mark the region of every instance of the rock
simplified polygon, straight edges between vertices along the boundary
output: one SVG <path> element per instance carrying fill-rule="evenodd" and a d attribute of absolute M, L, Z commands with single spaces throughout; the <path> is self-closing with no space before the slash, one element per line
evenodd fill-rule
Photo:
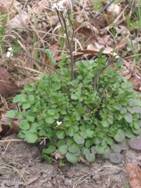
<path fill-rule="evenodd" d="M 138 151 L 141 151 L 141 136 L 138 137 L 130 139 L 128 143 L 131 149 Z"/>

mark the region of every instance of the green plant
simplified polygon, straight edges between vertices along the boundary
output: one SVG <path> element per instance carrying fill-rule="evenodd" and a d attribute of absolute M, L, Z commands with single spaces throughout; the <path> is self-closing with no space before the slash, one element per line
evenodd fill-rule
<path fill-rule="evenodd" d="M 110 147 L 115 143 L 122 142 L 125 138 L 129 138 L 140 133 L 140 124 L 141 102 L 138 94 L 133 90 L 131 85 L 115 71 L 111 68 L 106 68 L 107 66 L 105 57 L 101 57 L 94 61 L 84 61 L 76 63 L 75 74 L 75 79 L 71 81 L 71 76 L 67 67 L 65 67 L 67 62 L 60 62 L 60 68 L 53 74 L 44 76 L 38 81 L 30 85 L 26 86 L 22 92 L 14 98 L 14 103 L 18 104 L 20 110 L 16 111 L 9 111 L 7 115 L 11 118 L 17 117 L 20 121 L 20 128 L 19 137 L 22 138 L 29 143 L 35 143 L 40 142 L 44 139 L 47 139 L 47 144 L 42 152 L 44 158 L 50 160 L 56 153 L 63 158 L 72 163 L 76 162 L 83 158 L 90 162 L 94 162 L 96 153 L 102 155 L 110 151 Z"/>
<path fill-rule="evenodd" d="M 136 28 L 136 30 L 141 28 L 141 6 L 138 5 L 133 12 L 132 16 L 133 17 L 127 18 L 127 25 L 130 30 L 135 30 Z"/>
<path fill-rule="evenodd" d="M 93 0 L 92 3 L 94 10 L 98 11 L 102 8 L 103 2 L 102 0 L 99 1 Z"/>
<path fill-rule="evenodd" d="M 22 50 L 22 49 L 20 45 L 17 40 L 14 39 L 11 44 L 12 49 L 13 51 L 13 55 L 18 55 Z"/>

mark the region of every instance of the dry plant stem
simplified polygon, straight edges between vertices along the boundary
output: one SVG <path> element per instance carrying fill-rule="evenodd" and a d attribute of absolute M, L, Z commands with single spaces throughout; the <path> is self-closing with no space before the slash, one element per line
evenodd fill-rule
<path fill-rule="evenodd" d="M 64 29 L 64 33 L 65 31 L 68 46 L 69 52 L 71 63 L 70 62 L 71 76 L 72 81 L 74 78 L 74 59 L 73 54 L 72 43 L 74 32 L 73 30 L 73 32 L 71 40 L 70 39 L 68 32 L 66 21 L 64 17 L 63 12 L 60 12 L 57 10 L 56 9 L 58 17 L 61 25 Z"/>
<path fill-rule="evenodd" d="M 130 4 L 128 1 L 129 4 L 129 6 L 130 10 L 128 15 L 130 19 L 131 18 L 133 11 L 135 3 L 135 0 L 132 0 Z"/>
<path fill-rule="evenodd" d="M 26 70 L 37 74 L 40 75 L 43 73 L 39 71 L 28 67 L 26 67 L 19 65 L 15 64 L 14 66 L 19 68 L 24 69 Z"/>
<path fill-rule="evenodd" d="M 1 164 L 0 163 L 0 167 L 1 169 L 6 168 L 11 168 L 13 171 L 17 173 L 17 174 L 21 179 L 26 186 L 26 178 L 25 180 L 24 176 L 17 168 L 10 164 L 7 164 L 7 161 L 5 162 Z M 4 158 L 3 157 L 3 159 L 4 159 Z"/>
<path fill-rule="evenodd" d="M 4 152 L 2 152 L 2 155 L 5 155 L 8 148 L 11 143 L 12 142 L 8 142 L 5 148 Z"/>
<path fill-rule="evenodd" d="M 28 3 L 28 0 L 26 0 L 23 7 L 24 10 L 27 5 Z"/>
<path fill-rule="evenodd" d="M 13 7 L 14 8 L 16 7 L 14 6 L 15 0 L 12 0 L 10 3 L 10 5 L 8 9 L 8 15 L 7 13 L 8 19 L 9 20 L 10 19 L 10 15 Z"/>
<path fill-rule="evenodd" d="M 19 139 L 3 139 L 5 140 L 0 140 L 0 144 L 1 143 L 14 142 L 25 142 L 23 140 Z"/>
<path fill-rule="evenodd" d="M 72 46 L 72 42 L 69 37 L 67 26 L 66 21 L 63 15 L 63 13 L 61 13 L 63 24 L 64 24 L 64 28 L 67 40 L 68 44 L 68 46 L 70 54 L 71 61 L 70 65 L 71 71 L 71 78 L 74 79 L 74 62 L 73 53 Z"/>

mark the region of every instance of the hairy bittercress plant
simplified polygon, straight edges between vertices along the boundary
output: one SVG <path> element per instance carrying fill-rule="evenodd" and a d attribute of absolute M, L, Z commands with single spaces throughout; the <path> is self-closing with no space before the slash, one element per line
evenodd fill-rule
<path fill-rule="evenodd" d="M 9 111 L 8 116 L 12 118 L 17 116 L 20 120 L 20 131 L 19 136 L 29 143 L 35 143 L 40 142 L 44 139 L 47 139 L 47 144 L 42 152 L 44 158 L 48 159 L 52 159 L 55 153 L 59 153 L 61 157 L 72 163 L 76 163 L 83 158 L 90 162 L 94 162 L 96 153 L 102 155 L 109 152 L 112 145 L 123 141 L 127 138 L 129 138 L 140 133 L 141 101 L 137 93 L 133 90 L 131 85 L 115 71 L 111 68 L 105 69 L 106 63 L 105 58 L 101 57 L 94 61 L 89 61 L 79 62 L 76 64 L 75 79 L 71 81 L 69 70 L 61 63 L 60 68 L 53 74 L 44 76 L 38 81 L 30 85 L 26 86 L 22 92 L 14 98 L 14 103 L 17 103 L 19 107 L 19 111 Z"/>

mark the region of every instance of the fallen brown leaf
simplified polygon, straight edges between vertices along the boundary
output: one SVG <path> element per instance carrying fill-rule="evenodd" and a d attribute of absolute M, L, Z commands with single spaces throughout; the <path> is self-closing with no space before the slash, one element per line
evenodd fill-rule
<path fill-rule="evenodd" d="M 84 52 L 82 53 L 86 54 L 93 55 L 91 56 L 98 54 L 96 53 L 101 53 L 106 55 L 110 55 L 116 57 L 117 55 L 114 51 L 114 49 L 110 47 L 104 47 L 104 46 L 97 43 L 94 44 L 96 45 L 90 44 L 88 45 L 87 49 L 81 50 L 78 51 L 80 52 Z"/>
<path fill-rule="evenodd" d="M 18 86 L 13 82 L 15 81 L 12 81 L 10 73 L 4 68 L 2 67 L 0 67 L 0 95 L 4 97 L 7 97 L 15 95 L 18 91 L 19 90 Z"/>
<path fill-rule="evenodd" d="M 123 50 L 121 49 L 125 48 L 125 46 L 126 46 L 128 42 L 128 37 L 130 36 L 128 36 L 122 39 L 116 44 L 115 49 L 118 50 Z"/>
<path fill-rule="evenodd" d="M 28 14 L 24 11 L 21 12 L 14 17 L 10 20 L 9 20 L 7 24 L 7 27 L 10 31 L 10 29 L 16 29 L 27 28 L 29 21 L 30 18 Z"/>
<path fill-rule="evenodd" d="M 11 134 L 14 134 L 18 132 L 19 128 L 19 121 L 15 119 L 16 120 L 12 120 L 12 123 L 7 117 L 5 112 L 4 114 L 2 114 L 0 122 L 0 137 L 7 136 Z"/>

